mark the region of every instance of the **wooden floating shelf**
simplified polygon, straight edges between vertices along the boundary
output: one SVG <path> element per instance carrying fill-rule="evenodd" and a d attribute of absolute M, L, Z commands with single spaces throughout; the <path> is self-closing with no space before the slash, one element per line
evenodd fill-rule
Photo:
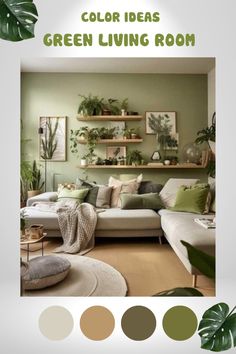
<path fill-rule="evenodd" d="M 79 121 L 87 121 L 85 122 L 94 121 L 138 121 L 143 119 L 143 116 L 141 115 L 136 115 L 130 116 L 132 115 L 121 116 L 117 115 L 97 116 L 85 116 L 87 117 L 79 116 L 78 114 L 77 119 Z"/>
<path fill-rule="evenodd" d="M 92 165 L 82 166 L 78 166 L 78 168 L 85 169 L 203 169 L 206 167 L 202 165 L 188 164 L 178 164 L 176 165 L 154 165 L 156 166 L 150 165 L 140 165 L 136 166 L 128 165 Z"/>
<path fill-rule="evenodd" d="M 142 143 L 143 141 L 143 139 L 101 139 L 97 141 L 97 144 L 118 144 L 135 143 Z M 78 142 L 81 144 L 87 144 L 87 140 L 83 139 L 78 139 Z"/>

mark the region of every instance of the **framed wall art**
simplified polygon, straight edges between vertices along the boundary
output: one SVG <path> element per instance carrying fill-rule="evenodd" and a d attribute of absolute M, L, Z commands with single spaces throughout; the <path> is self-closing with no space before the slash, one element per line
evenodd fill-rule
<path fill-rule="evenodd" d="M 66 161 L 66 139 L 67 117 L 64 116 L 62 117 L 49 116 L 51 117 L 40 117 L 39 122 L 39 131 L 38 129 L 39 137 L 39 154 L 41 160 L 60 161 Z"/>

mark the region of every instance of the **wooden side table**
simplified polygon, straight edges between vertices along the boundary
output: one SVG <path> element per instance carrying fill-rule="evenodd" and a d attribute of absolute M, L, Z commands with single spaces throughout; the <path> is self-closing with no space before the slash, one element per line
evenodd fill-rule
<path fill-rule="evenodd" d="M 42 242 L 41 243 L 41 254 L 43 257 L 44 253 L 44 240 L 47 235 L 47 233 L 43 233 L 43 236 L 41 238 L 37 239 L 33 239 L 21 238 L 20 244 L 21 246 L 26 245 L 27 247 L 26 251 L 27 253 L 27 263 L 29 260 L 29 255 L 31 251 L 30 250 L 30 245 L 38 243 Z"/>

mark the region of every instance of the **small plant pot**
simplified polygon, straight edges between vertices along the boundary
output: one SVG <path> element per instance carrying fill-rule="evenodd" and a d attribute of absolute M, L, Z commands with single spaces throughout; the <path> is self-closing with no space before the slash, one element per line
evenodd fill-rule
<path fill-rule="evenodd" d="M 28 194 L 28 198 L 30 198 L 40 194 L 40 190 L 30 190 L 32 191 L 28 191 L 27 196 Z"/>
<path fill-rule="evenodd" d="M 137 139 L 137 134 L 133 133 L 131 135 L 131 139 Z"/>
<path fill-rule="evenodd" d="M 163 164 L 164 162 L 164 166 L 165 164 L 167 166 L 171 164 L 171 161 L 169 160 L 164 160 Z"/>
<path fill-rule="evenodd" d="M 85 159 L 81 159 L 81 163 L 80 161 L 81 166 L 87 166 L 87 160 Z"/>
<path fill-rule="evenodd" d="M 121 109 L 121 115 L 124 116 L 126 115 L 126 111 L 123 109 Z"/>

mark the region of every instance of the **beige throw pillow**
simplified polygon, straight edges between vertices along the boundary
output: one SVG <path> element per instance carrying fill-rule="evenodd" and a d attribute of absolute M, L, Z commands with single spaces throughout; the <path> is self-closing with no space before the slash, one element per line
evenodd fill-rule
<path fill-rule="evenodd" d="M 111 198 L 111 207 L 120 207 L 121 205 L 120 197 L 120 193 L 123 193 L 136 194 L 137 192 L 143 177 L 141 173 L 138 177 L 127 181 L 122 181 L 111 176 L 109 179 L 108 185 L 113 188 Z"/>

